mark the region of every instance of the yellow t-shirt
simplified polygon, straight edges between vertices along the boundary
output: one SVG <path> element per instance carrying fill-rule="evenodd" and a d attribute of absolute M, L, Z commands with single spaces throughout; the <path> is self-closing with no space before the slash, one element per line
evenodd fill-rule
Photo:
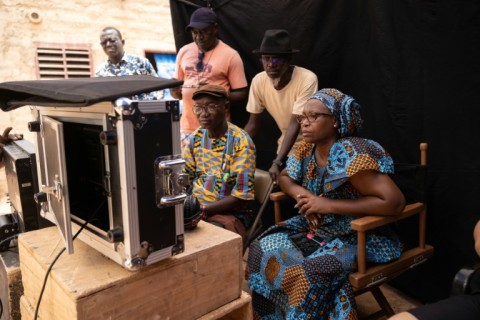
<path fill-rule="evenodd" d="M 317 77 L 313 72 L 301 67 L 295 66 L 290 82 L 285 87 L 280 90 L 276 90 L 266 72 L 262 72 L 258 74 L 253 78 L 250 89 L 247 107 L 246 108 L 248 112 L 257 114 L 261 113 L 266 109 L 273 118 L 282 133 L 277 142 L 278 146 L 277 151 L 278 152 L 282 143 L 291 118 L 291 114 L 302 114 L 304 106 L 310 96 L 318 91 L 318 82 Z M 301 132 L 299 134 L 295 146 L 302 140 Z"/>

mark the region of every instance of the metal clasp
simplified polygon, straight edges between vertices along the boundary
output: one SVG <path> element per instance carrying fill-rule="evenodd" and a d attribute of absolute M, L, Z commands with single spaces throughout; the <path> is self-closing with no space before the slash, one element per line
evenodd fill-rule
<path fill-rule="evenodd" d="M 59 202 L 62 201 L 62 197 L 63 191 L 62 185 L 58 174 L 56 174 L 55 177 L 54 182 L 54 186 L 48 186 L 42 185 L 41 190 L 42 191 L 48 194 L 50 194 L 56 197 Z"/>

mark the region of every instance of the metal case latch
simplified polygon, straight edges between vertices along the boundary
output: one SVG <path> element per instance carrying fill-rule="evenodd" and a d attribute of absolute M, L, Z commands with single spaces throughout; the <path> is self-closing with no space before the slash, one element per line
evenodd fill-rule
<path fill-rule="evenodd" d="M 181 203 L 183 203 L 186 197 L 186 190 L 188 185 L 190 184 L 188 174 L 182 173 L 182 171 L 185 161 L 180 155 L 174 155 L 172 156 L 165 156 L 157 158 L 155 162 L 155 177 L 156 199 L 156 203 L 158 207 L 163 207 L 175 205 Z"/>

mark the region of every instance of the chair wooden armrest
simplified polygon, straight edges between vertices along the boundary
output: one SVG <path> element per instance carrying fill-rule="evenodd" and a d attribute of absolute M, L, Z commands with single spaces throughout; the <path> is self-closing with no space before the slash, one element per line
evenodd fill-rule
<path fill-rule="evenodd" d="M 289 196 L 283 192 L 282 191 L 278 191 L 276 192 L 272 192 L 270 195 L 270 200 L 273 201 L 281 201 L 289 198 Z"/>
<path fill-rule="evenodd" d="M 357 231 L 358 253 L 357 259 L 358 265 L 358 269 L 357 273 L 364 275 L 367 269 L 366 254 L 366 233 L 377 228 L 406 218 L 418 214 L 419 223 L 418 230 L 418 244 L 417 248 L 424 251 L 426 247 L 425 243 L 426 213 L 426 204 L 418 202 L 412 204 L 406 205 L 402 213 L 392 216 L 366 216 L 356 219 L 351 222 L 351 226 L 353 230 Z"/>
<path fill-rule="evenodd" d="M 374 229 L 378 227 L 386 225 L 390 223 L 398 221 L 411 216 L 420 212 L 425 209 L 425 205 L 419 202 L 407 205 L 406 206 L 402 213 L 392 216 L 366 216 L 356 219 L 351 222 L 351 226 L 353 230 L 360 231 L 366 231 Z"/>
<path fill-rule="evenodd" d="M 274 204 L 274 208 L 275 224 L 279 224 L 282 220 L 281 215 L 281 201 L 288 199 L 289 197 L 287 194 L 281 191 L 276 191 L 278 192 L 273 192 L 271 193 L 269 198 Z"/>

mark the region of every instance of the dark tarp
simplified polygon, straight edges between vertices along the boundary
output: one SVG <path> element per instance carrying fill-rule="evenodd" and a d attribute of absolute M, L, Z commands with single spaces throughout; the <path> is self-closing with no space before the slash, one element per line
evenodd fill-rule
<path fill-rule="evenodd" d="M 320 87 L 335 87 L 355 97 L 362 106 L 365 128 L 360 135 L 379 141 L 392 155 L 396 162 L 418 163 L 419 154 L 418 146 L 423 140 L 429 144 L 427 198 L 428 208 L 427 241 L 435 247 L 435 255 L 432 261 L 411 271 L 396 282 L 396 286 L 425 303 L 448 296 L 453 276 L 460 266 L 479 260 L 474 252 L 472 235 L 474 223 L 480 219 L 480 151 L 477 147 L 480 136 L 480 54 L 480 0 L 412 0 L 396 1 L 374 0 L 363 1 L 293 0 L 170 0 L 173 27 L 177 49 L 191 41 L 191 36 L 185 30 L 190 14 L 199 6 L 212 6 L 219 18 L 219 37 L 238 51 L 243 59 L 248 80 L 261 70 L 261 64 L 252 50 L 259 48 L 265 29 L 286 28 L 292 35 L 294 47 L 302 51 L 294 56 L 294 64 L 309 68 L 317 74 Z M 268 167 L 274 155 L 278 131 L 270 119 L 262 129 L 261 136 L 255 138 L 259 167 Z M 243 126 L 248 118 L 245 107 L 232 110 L 232 121 Z"/>
<path fill-rule="evenodd" d="M 88 106 L 98 102 L 107 101 L 113 101 L 120 97 L 128 97 L 136 94 L 160 90 L 181 85 L 184 82 L 175 80 L 158 78 L 148 75 L 128 75 L 130 76 L 113 77 L 79 78 L 74 79 L 46 80 L 14 81 L 0 83 L 0 108 L 4 111 L 8 111 L 26 105 L 49 106 Z"/>

